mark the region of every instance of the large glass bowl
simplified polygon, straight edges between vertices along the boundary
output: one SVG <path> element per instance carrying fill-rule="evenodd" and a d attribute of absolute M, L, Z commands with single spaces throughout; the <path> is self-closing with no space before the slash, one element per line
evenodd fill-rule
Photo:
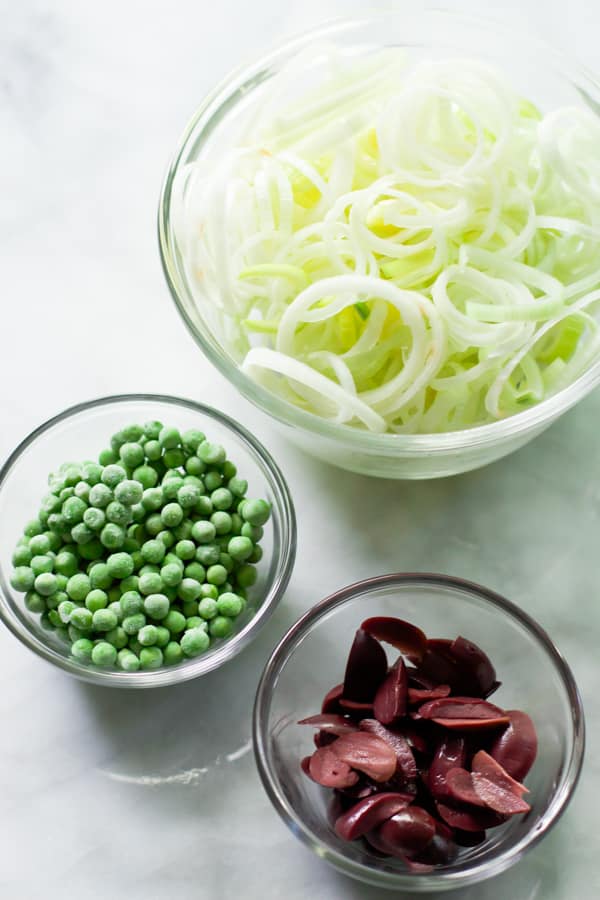
<path fill-rule="evenodd" d="M 451 577 L 425 574 L 400 574 L 371 578 L 340 590 L 311 609 L 285 635 L 268 661 L 257 690 L 253 727 L 254 749 L 260 776 L 273 805 L 293 833 L 321 857 L 348 875 L 378 886 L 418 892 L 464 887 L 502 872 L 517 861 L 546 834 L 564 810 L 576 786 L 584 753 L 584 720 L 580 697 L 570 669 L 544 630 L 514 604 L 486 588 Z M 308 779 L 300 769 L 300 760 L 314 750 L 311 730 L 295 723 L 319 710 L 325 691 L 343 680 L 344 666 L 355 631 L 367 616 L 397 616 L 418 625 L 430 637 L 455 637 L 460 634 L 480 645 L 489 654 L 502 684 L 492 701 L 503 708 L 525 710 L 533 718 L 539 738 L 539 754 L 526 780 L 532 809 L 526 816 L 515 816 L 504 825 L 489 831 L 487 840 L 480 846 L 463 850 L 455 861 L 428 874 L 410 874 L 398 860 L 376 858 L 358 841 L 348 843 L 339 839 L 327 819 L 327 799 L 331 794 Z"/>
<path fill-rule="evenodd" d="M 201 291 L 188 277 L 174 227 L 175 205 L 173 188 L 188 163 L 199 160 L 211 161 L 234 143 L 244 121 L 259 110 L 265 86 L 294 55 L 320 40 L 335 42 L 347 55 L 362 56 L 389 45 L 405 48 L 410 59 L 458 56 L 480 57 L 501 67 L 515 87 L 545 110 L 562 105 L 586 106 L 597 114 L 600 107 L 600 86 L 590 75 L 561 54 L 523 32 L 509 31 L 492 22 L 436 10 L 412 10 L 392 11 L 334 23 L 290 41 L 263 58 L 236 71 L 205 98 L 186 129 L 177 148 L 162 189 L 158 218 L 160 250 L 166 279 L 180 315 L 204 353 L 245 397 L 273 418 L 288 438 L 315 456 L 349 470 L 388 478 L 430 478 L 458 473 L 492 462 L 525 444 L 586 395 L 600 380 L 600 361 L 593 364 L 576 382 L 538 405 L 504 420 L 462 431 L 427 435 L 372 434 L 344 425 L 335 425 L 300 409 L 275 396 L 242 372 L 237 359 L 222 337 L 226 326 L 209 306 Z"/>
<path fill-rule="evenodd" d="M 49 662 L 70 674 L 90 682 L 107 686 L 131 688 L 156 687 L 185 681 L 211 671 L 233 657 L 252 641 L 266 622 L 285 592 L 292 571 L 296 549 L 296 527 L 293 503 L 282 473 L 266 449 L 240 425 L 216 410 L 187 400 L 162 395 L 125 395 L 104 398 L 74 406 L 40 426 L 17 447 L 0 471 L 0 619 L 24 645 Z M 133 673 L 102 669 L 79 662 L 70 655 L 69 646 L 55 634 L 41 628 L 40 617 L 26 610 L 23 594 L 15 592 L 10 584 L 12 553 L 26 523 L 37 515 L 42 497 L 47 491 L 47 476 L 65 462 L 97 458 L 100 451 L 108 445 L 111 436 L 127 424 L 158 420 L 183 430 L 196 428 L 204 432 L 210 440 L 223 445 L 249 487 L 249 496 L 264 498 L 272 503 L 272 513 L 261 542 L 265 554 L 257 568 L 258 580 L 249 592 L 247 610 L 237 619 L 234 634 L 229 638 L 217 642 L 205 653 L 175 666 Z"/>

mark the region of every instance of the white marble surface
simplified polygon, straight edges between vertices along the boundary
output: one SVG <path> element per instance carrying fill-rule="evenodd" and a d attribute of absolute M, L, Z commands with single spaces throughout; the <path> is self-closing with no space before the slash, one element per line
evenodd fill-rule
<path fill-rule="evenodd" d="M 364 10 L 368 0 L 306 0 L 301 4 L 240 0 L 151 2 L 63 0 L 0 0 L 0 256 L 2 325 L 0 458 L 40 420 L 76 401 L 108 393 L 143 390 L 178 394 L 212 402 L 251 426 L 279 458 L 297 500 L 300 540 L 297 566 L 285 601 L 257 642 L 224 670 L 185 686 L 131 696 L 78 684 L 34 657 L 6 632 L 0 630 L 0 897 L 10 900 L 219 900 L 384 899 L 388 894 L 351 882 L 312 857 L 279 822 L 259 784 L 249 744 L 253 687 L 271 646 L 301 611 L 344 582 L 391 570 L 440 570 L 480 581 L 509 595 L 541 620 L 570 661 L 584 696 L 588 723 L 588 754 L 578 795 L 555 831 L 510 874 L 461 894 L 463 900 L 590 900 L 600 896 L 598 833 L 600 710 L 596 686 L 598 666 L 598 542 L 600 534 L 600 489 L 598 485 L 598 392 L 543 436 L 510 459 L 470 475 L 434 483 L 377 483 L 314 463 L 289 446 L 202 358 L 173 310 L 161 275 L 155 236 L 156 203 L 162 175 L 179 131 L 205 91 L 234 65 L 288 33 L 335 14 Z M 549 38 L 596 68 L 600 8 L 587 0 L 513 0 L 485 5 L 475 0 L 461 7 L 497 15 Z M 363 531 L 350 527 L 359 509 Z"/>

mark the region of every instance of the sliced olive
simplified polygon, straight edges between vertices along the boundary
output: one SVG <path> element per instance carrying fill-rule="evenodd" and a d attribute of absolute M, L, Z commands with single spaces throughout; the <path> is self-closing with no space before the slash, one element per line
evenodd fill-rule
<path fill-rule="evenodd" d="M 348 658 L 346 666 L 343 689 L 343 699 L 363 703 L 372 703 L 378 688 L 387 674 L 387 660 L 385 651 L 377 639 L 362 629 L 357 630 Z"/>
<path fill-rule="evenodd" d="M 401 619 L 393 617 L 374 617 L 363 621 L 361 628 L 377 639 L 393 646 L 408 656 L 417 660 L 421 660 L 426 649 L 427 639 L 423 631 L 417 627 Z"/>
<path fill-rule="evenodd" d="M 396 664 L 392 667 L 378 689 L 373 704 L 373 710 L 375 718 L 384 725 L 391 723 L 405 714 L 407 706 L 408 684 L 406 669 L 403 659 L 400 657 Z"/>
<path fill-rule="evenodd" d="M 490 754 L 505 770 L 509 775 L 516 779 L 521 780 L 527 775 L 536 758 L 538 742 L 535 727 L 530 717 L 525 713 L 519 710 L 507 710 L 506 714 L 510 723 L 503 733 L 496 738 L 490 749 Z"/>
<path fill-rule="evenodd" d="M 335 830 L 340 837 L 349 841 L 355 840 L 373 829 L 408 805 L 413 800 L 412 796 L 395 793 L 381 793 L 359 801 L 337 819 L 335 826 Z"/>
<path fill-rule="evenodd" d="M 339 788 L 349 787 L 358 781 L 358 774 L 352 770 L 349 764 L 337 755 L 327 746 L 316 750 L 312 755 L 308 764 L 308 775 L 316 782 L 324 787 Z"/>
<path fill-rule="evenodd" d="M 361 731 L 338 738 L 328 751 L 353 768 L 363 772 L 375 782 L 386 782 L 394 775 L 397 763 L 394 751 L 387 742 L 373 734 L 366 733 Z"/>

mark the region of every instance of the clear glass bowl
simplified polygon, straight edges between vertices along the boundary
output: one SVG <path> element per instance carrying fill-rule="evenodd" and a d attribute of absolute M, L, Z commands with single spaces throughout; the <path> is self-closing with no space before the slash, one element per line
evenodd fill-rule
<path fill-rule="evenodd" d="M 255 638 L 283 596 L 293 568 L 296 549 L 296 527 L 293 503 L 282 473 L 266 449 L 244 428 L 217 410 L 180 398 L 157 395 L 122 395 L 93 400 L 68 409 L 37 428 L 13 452 L 0 472 L 0 620 L 31 650 L 63 670 L 84 680 L 105 686 L 134 688 L 157 687 L 189 680 L 214 669 L 233 657 Z M 248 595 L 248 609 L 236 621 L 236 628 L 232 637 L 216 643 L 204 654 L 175 666 L 133 673 L 102 669 L 79 662 L 70 656 L 68 645 L 56 635 L 43 629 L 39 617 L 25 609 L 23 594 L 14 591 L 9 582 L 12 569 L 11 556 L 26 522 L 37 515 L 42 497 L 47 491 L 47 476 L 65 461 L 95 459 L 116 431 L 131 423 L 142 423 L 151 420 L 159 420 L 183 430 L 199 428 L 212 440 L 222 444 L 249 485 L 249 496 L 266 498 L 272 505 L 272 514 L 261 542 L 264 556 L 257 568 L 258 580 Z"/>
<path fill-rule="evenodd" d="M 517 606 L 486 588 L 447 576 L 424 574 L 396 574 L 369 579 L 342 589 L 313 607 L 288 631 L 272 654 L 257 689 L 253 726 L 255 756 L 262 782 L 277 812 L 294 833 L 318 855 L 346 874 L 373 885 L 418 892 L 464 887 L 497 874 L 515 863 L 546 834 L 563 812 L 575 789 L 584 756 L 584 720 L 580 696 L 567 664 L 542 628 Z M 521 708 L 533 717 L 539 738 L 539 756 L 526 779 L 532 811 L 525 816 L 515 816 L 504 825 L 489 831 L 487 841 L 479 847 L 462 850 L 457 860 L 428 874 L 410 874 L 398 860 L 375 858 L 358 842 L 342 842 L 328 823 L 326 808 L 329 793 L 308 779 L 300 769 L 300 759 L 314 750 L 311 730 L 296 724 L 298 720 L 319 711 L 322 698 L 328 689 L 342 680 L 346 658 L 355 632 L 365 618 L 378 615 L 400 617 L 420 626 L 429 637 L 455 637 L 460 634 L 476 642 L 489 654 L 502 684 L 492 701 L 505 708 Z"/>
<path fill-rule="evenodd" d="M 600 107 L 600 86 L 588 73 L 556 51 L 528 35 L 503 28 L 495 23 L 439 10 L 411 10 L 409 15 L 404 11 L 390 11 L 330 24 L 286 43 L 263 58 L 236 71 L 205 98 L 185 130 L 167 174 L 161 194 L 158 220 L 160 251 L 167 282 L 180 315 L 204 353 L 246 398 L 272 417 L 288 438 L 311 454 L 348 470 L 387 478 L 430 478 L 458 473 L 490 463 L 525 444 L 586 395 L 600 380 L 600 362 L 596 362 L 572 385 L 534 407 L 506 419 L 472 429 L 442 434 L 420 435 L 371 434 L 345 425 L 335 425 L 285 402 L 245 375 L 223 340 L 224 325 L 187 275 L 173 223 L 175 208 L 173 187 L 188 163 L 201 159 L 209 162 L 234 143 L 244 121 L 259 109 L 265 86 L 291 57 L 319 40 L 333 41 L 348 55 L 361 56 L 390 45 L 404 48 L 411 59 L 464 55 L 483 58 L 500 66 L 518 89 L 544 109 L 565 105 L 586 106 L 597 114 Z M 314 65 L 307 77 L 315 76 Z"/>

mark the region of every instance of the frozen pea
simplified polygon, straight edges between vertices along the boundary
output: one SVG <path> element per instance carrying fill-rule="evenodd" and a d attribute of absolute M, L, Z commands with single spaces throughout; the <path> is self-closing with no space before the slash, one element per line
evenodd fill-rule
<path fill-rule="evenodd" d="M 58 587 L 56 577 L 53 573 L 40 573 L 35 579 L 34 586 L 37 593 L 44 597 L 49 596 L 57 591 Z"/>
<path fill-rule="evenodd" d="M 175 553 L 181 560 L 190 560 L 195 559 L 196 547 L 193 541 L 189 539 L 179 540 L 175 547 Z"/>
<path fill-rule="evenodd" d="M 202 475 L 206 470 L 206 464 L 195 455 L 188 458 L 185 463 L 185 469 L 188 474 L 198 477 Z"/>
<path fill-rule="evenodd" d="M 205 441 L 205 434 L 201 431 L 197 429 L 187 429 L 181 437 L 181 441 L 184 448 L 188 453 L 192 453 L 196 451 L 199 446 Z"/>
<path fill-rule="evenodd" d="M 45 555 L 50 549 L 50 542 L 45 532 L 37 535 L 32 536 L 29 542 L 29 549 L 33 555 Z"/>
<path fill-rule="evenodd" d="M 255 545 L 252 553 L 248 559 L 248 562 L 255 564 L 261 561 L 263 555 L 263 551 L 261 546 Z"/>
<path fill-rule="evenodd" d="M 165 618 L 162 623 L 172 634 L 177 634 L 183 632 L 186 626 L 186 619 L 183 614 L 173 609 L 171 609 Z"/>
<path fill-rule="evenodd" d="M 250 539 L 254 543 L 255 543 L 261 540 L 264 534 L 264 529 L 260 526 L 253 526 L 248 522 L 244 522 L 241 529 L 241 535 Z"/>
<path fill-rule="evenodd" d="M 106 523 L 106 515 L 102 509 L 91 506 L 84 512 L 83 519 L 83 524 L 93 531 L 100 531 Z"/>
<path fill-rule="evenodd" d="M 145 458 L 144 448 L 138 442 L 126 442 L 119 448 L 119 456 L 124 466 L 133 469 L 142 464 Z"/>
<path fill-rule="evenodd" d="M 109 556 L 105 562 L 111 575 L 115 578 L 121 579 L 130 576 L 134 570 L 134 563 L 130 554 L 123 552 L 117 552 Z"/>
<path fill-rule="evenodd" d="M 110 522 L 105 525 L 100 534 L 100 541 L 105 548 L 112 550 L 117 550 L 123 546 L 126 534 L 122 526 Z"/>
<path fill-rule="evenodd" d="M 213 510 L 212 502 L 208 496 L 202 495 L 199 499 L 196 505 L 195 510 L 198 515 L 206 517 L 210 516 L 212 514 Z"/>
<path fill-rule="evenodd" d="M 186 631 L 196 628 L 200 628 L 203 630 L 207 630 L 207 622 L 203 619 L 196 615 L 186 617 Z"/>
<path fill-rule="evenodd" d="M 81 479 L 81 468 L 79 465 L 72 463 L 66 463 L 64 469 L 61 467 L 65 485 L 70 486 L 75 486 Z"/>
<path fill-rule="evenodd" d="M 66 591 L 59 590 L 45 599 L 47 608 L 56 610 L 62 601 L 69 599 Z"/>
<path fill-rule="evenodd" d="M 201 495 L 200 489 L 194 484 L 184 484 L 179 489 L 177 493 L 177 501 L 183 509 L 191 509 L 196 505 Z"/>
<path fill-rule="evenodd" d="M 217 535 L 225 535 L 230 533 L 232 522 L 230 514 L 224 511 L 217 511 L 212 514 L 210 521 L 214 525 Z"/>
<path fill-rule="evenodd" d="M 14 567 L 28 566 L 31 561 L 33 555 L 30 549 L 27 545 L 22 544 L 17 546 L 12 556 L 12 563 Z"/>
<path fill-rule="evenodd" d="M 89 499 L 89 495 L 91 487 L 88 483 L 84 481 L 80 481 L 74 488 L 74 496 L 79 498 L 83 500 L 87 504 Z"/>
<path fill-rule="evenodd" d="M 81 473 L 83 478 L 90 486 L 94 486 L 100 482 L 102 473 L 102 466 L 93 462 L 89 462 L 82 465 Z"/>
<path fill-rule="evenodd" d="M 115 602 L 119 602 L 121 594 L 120 585 L 114 585 L 109 589 L 107 593 L 108 603 L 110 604 Z"/>
<path fill-rule="evenodd" d="M 142 648 L 142 646 L 135 636 L 130 636 L 128 645 L 129 649 L 133 652 L 139 657 L 139 654 Z"/>
<path fill-rule="evenodd" d="M 138 442 L 144 437 L 145 433 L 144 428 L 138 424 L 134 423 L 123 428 L 121 433 L 127 442 Z"/>
<path fill-rule="evenodd" d="M 112 611 L 115 615 L 119 624 L 120 624 L 123 618 L 123 614 L 120 603 L 120 598 L 110 601 L 107 608 Z"/>
<path fill-rule="evenodd" d="M 248 489 L 248 483 L 246 480 L 238 478 L 234 476 L 229 479 L 227 486 L 233 496 L 239 498 L 244 497 Z"/>
<path fill-rule="evenodd" d="M 50 620 L 47 612 L 42 612 L 40 619 L 40 624 L 43 629 L 47 631 L 53 631 L 54 627 Z"/>
<path fill-rule="evenodd" d="M 91 660 L 94 647 L 92 641 L 86 638 L 80 638 L 74 642 L 71 647 L 71 655 L 77 660 L 81 662 L 88 662 Z"/>
<path fill-rule="evenodd" d="M 241 517 L 237 512 L 231 513 L 231 536 L 240 536 L 241 532 L 243 521 Z"/>
<path fill-rule="evenodd" d="M 71 536 L 74 542 L 80 545 L 90 542 L 95 536 L 94 532 L 85 523 L 81 522 L 71 528 Z"/>
<path fill-rule="evenodd" d="M 239 506 L 239 513 L 245 521 L 255 526 L 263 526 L 267 521 L 270 515 L 271 509 L 270 504 L 263 500 L 257 500 L 247 499 Z"/>
<path fill-rule="evenodd" d="M 41 614 L 45 612 L 47 608 L 45 597 L 38 592 L 34 591 L 28 591 L 25 595 L 24 602 L 26 609 L 30 612 L 36 614 Z M 42 575 L 37 577 L 43 577 Z"/>
<path fill-rule="evenodd" d="M 146 510 L 153 511 L 160 509 L 163 502 L 163 493 L 161 487 L 152 487 L 144 490 L 142 495 L 141 504 Z"/>
<path fill-rule="evenodd" d="M 242 609 L 242 600 L 235 593 L 227 592 L 220 595 L 217 601 L 217 605 L 218 613 L 223 616 L 234 618 L 238 616 Z"/>
<path fill-rule="evenodd" d="M 213 523 L 201 520 L 194 523 L 192 527 L 192 538 L 198 543 L 206 544 L 211 542 L 214 540 L 216 533 L 216 529 Z"/>
<path fill-rule="evenodd" d="M 215 638 L 226 638 L 232 633 L 232 624 L 231 619 L 225 616 L 218 615 L 209 622 L 209 633 Z"/>
<path fill-rule="evenodd" d="M 150 420 L 145 422 L 143 426 L 143 432 L 146 437 L 153 440 L 157 440 L 163 427 L 163 425 L 160 421 L 156 420 Z"/>
<path fill-rule="evenodd" d="M 90 490 L 89 499 L 90 506 L 101 509 L 105 509 L 113 499 L 113 493 L 108 486 L 102 483 L 94 485 Z"/>
<path fill-rule="evenodd" d="M 84 638 L 88 636 L 88 634 L 75 627 L 72 623 L 67 626 L 67 631 L 69 640 L 73 643 L 79 639 Z"/>
<path fill-rule="evenodd" d="M 141 595 L 135 590 L 130 590 L 121 595 L 119 603 L 124 617 L 135 615 L 144 609 L 144 601 Z"/>
<path fill-rule="evenodd" d="M 133 522 L 138 523 L 142 523 L 146 516 L 146 511 L 141 503 L 135 503 L 130 507 L 131 515 Z"/>
<path fill-rule="evenodd" d="M 152 537 L 156 537 L 163 529 L 163 522 L 160 513 L 154 513 L 147 518 L 144 524 L 147 533 Z"/>
<path fill-rule="evenodd" d="M 196 561 L 206 567 L 217 563 L 221 552 L 219 547 L 213 543 L 209 545 L 203 545 L 198 547 L 196 551 Z"/>
<path fill-rule="evenodd" d="M 144 561 L 140 550 L 136 550 L 131 553 L 131 557 L 134 564 L 134 570 L 137 570 L 143 565 Z"/>
<path fill-rule="evenodd" d="M 30 568 L 34 575 L 38 575 L 44 572 L 52 572 L 54 567 L 54 559 L 48 554 L 44 555 L 34 556 L 31 561 L 30 566 L 25 568 Z"/>
<path fill-rule="evenodd" d="M 201 617 L 206 620 L 210 620 L 216 617 L 218 613 L 217 599 L 206 596 L 201 599 L 198 605 L 198 612 Z"/>
<path fill-rule="evenodd" d="M 60 603 L 57 610 L 62 623 L 67 624 L 70 622 L 70 618 L 73 611 L 77 608 L 75 603 L 70 600 L 65 600 Z"/>
<path fill-rule="evenodd" d="M 219 594 L 217 586 L 208 583 L 204 583 L 201 587 L 201 598 L 208 597 L 216 600 Z"/>
<path fill-rule="evenodd" d="M 173 528 L 180 524 L 183 518 L 183 511 L 180 505 L 177 503 L 172 502 L 165 505 L 160 514 L 161 519 L 165 527 L 169 528 Z"/>
<path fill-rule="evenodd" d="M 175 501 L 177 497 L 178 492 L 183 485 L 183 479 L 177 474 L 173 475 L 168 472 L 167 473 L 161 487 L 164 501 Z"/>
<path fill-rule="evenodd" d="M 42 574 L 42 572 L 36 573 L 33 567 L 25 566 L 19 566 L 14 569 L 10 579 L 10 583 L 15 590 L 23 593 L 32 589 L 35 581 L 36 575 Z"/>
<path fill-rule="evenodd" d="M 128 635 L 137 635 L 141 629 L 146 625 L 146 616 L 140 612 L 131 615 L 125 616 L 121 624 L 121 626 Z"/>
<path fill-rule="evenodd" d="M 82 521 L 84 513 L 87 508 L 87 505 L 85 501 L 78 497 L 73 496 L 64 501 L 62 508 L 62 514 L 68 526 L 72 526 Z"/>
<path fill-rule="evenodd" d="M 248 538 L 243 536 L 237 536 L 230 539 L 227 546 L 227 551 L 230 557 L 237 562 L 243 562 L 251 556 L 254 548 L 252 541 Z"/>
<path fill-rule="evenodd" d="M 70 497 L 74 496 L 74 487 L 65 487 L 59 492 L 59 497 L 63 502 Z"/>
<path fill-rule="evenodd" d="M 101 482 L 113 491 L 116 485 L 127 478 L 127 474 L 123 466 L 116 464 L 111 464 L 104 467 L 101 477 Z"/>
<path fill-rule="evenodd" d="M 170 551 L 166 555 L 164 559 L 163 564 L 164 565 L 172 564 L 177 566 L 182 572 L 184 568 L 184 564 L 182 560 L 174 553 Z"/>
<path fill-rule="evenodd" d="M 56 586 L 57 590 L 65 591 L 68 580 L 68 577 L 60 573 L 56 573 L 55 576 L 56 582 Z"/>
<path fill-rule="evenodd" d="M 173 563 L 169 563 L 161 568 L 160 574 L 162 581 L 166 587 L 174 587 L 179 584 L 182 579 L 183 575 L 180 567 Z"/>
<path fill-rule="evenodd" d="M 124 648 L 118 652 L 117 659 L 117 664 L 119 668 L 126 672 L 135 672 L 139 670 L 140 666 L 140 662 L 138 656 L 130 649 Z"/>
<path fill-rule="evenodd" d="M 165 465 L 170 469 L 177 469 L 183 465 L 185 461 L 185 456 L 182 450 L 178 448 L 165 450 L 163 458 Z"/>
<path fill-rule="evenodd" d="M 128 642 L 128 636 L 121 626 L 117 625 L 116 627 L 106 632 L 104 638 L 118 650 L 120 650 L 126 647 Z"/>
<path fill-rule="evenodd" d="M 68 534 L 69 528 L 63 515 L 59 513 L 51 513 L 48 518 L 48 527 L 51 531 L 59 540 L 64 536 Z"/>
<path fill-rule="evenodd" d="M 63 624 L 57 609 L 51 609 L 48 613 L 48 618 L 50 622 L 54 628 L 62 628 Z"/>
<path fill-rule="evenodd" d="M 236 577 L 237 583 L 240 587 L 245 588 L 252 586 L 256 581 L 257 575 L 256 570 L 252 564 L 244 563 L 236 570 Z"/>
<path fill-rule="evenodd" d="M 92 588 L 106 589 L 110 587 L 113 581 L 113 577 L 108 566 L 105 562 L 96 562 L 89 571 L 90 584 Z"/>
<path fill-rule="evenodd" d="M 196 656 L 207 650 L 210 644 L 210 640 L 208 635 L 204 629 L 198 628 L 186 630 L 181 639 L 180 644 L 184 655 L 191 658 Z"/>
<path fill-rule="evenodd" d="M 219 558 L 219 564 L 223 566 L 226 570 L 229 575 L 233 570 L 234 566 L 234 562 L 232 558 L 228 553 L 222 552 Z"/>
<path fill-rule="evenodd" d="M 183 486 L 190 485 L 197 487 L 201 496 L 204 491 L 204 483 L 201 478 L 188 474 L 186 474 L 183 479 Z"/>
<path fill-rule="evenodd" d="M 229 480 L 237 475 L 237 468 L 235 464 L 229 460 L 226 459 L 221 468 L 222 468 L 223 475 L 226 480 Z"/>
<path fill-rule="evenodd" d="M 77 607 L 72 610 L 70 618 L 70 623 L 80 631 L 85 632 L 90 630 L 92 626 L 93 616 L 91 611 L 85 607 Z"/>
<path fill-rule="evenodd" d="M 153 439 L 147 441 L 144 445 L 144 451 L 146 456 L 149 461 L 155 461 L 161 458 L 162 454 L 162 449 L 158 440 Z"/>
<path fill-rule="evenodd" d="M 184 577 L 195 579 L 197 581 L 201 584 L 205 581 L 206 571 L 204 567 L 198 562 L 194 561 L 185 566 L 184 573 Z"/>
<path fill-rule="evenodd" d="M 110 667 L 115 664 L 117 657 L 117 651 L 115 647 L 106 641 L 99 641 L 93 648 L 91 656 L 93 663 L 101 667 Z"/>
<path fill-rule="evenodd" d="M 198 600 L 184 600 L 182 603 L 182 612 L 188 621 L 190 617 L 197 616 L 198 610 Z"/>
<path fill-rule="evenodd" d="M 31 519 L 26 525 L 24 529 L 24 535 L 30 538 L 34 536 L 42 533 L 44 529 L 39 519 Z"/>
<path fill-rule="evenodd" d="M 176 540 L 173 534 L 168 530 L 164 529 L 156 535 L 157 540 L 161 541 L 167 550 L 174 546 Z"/>
<path fill-rule="evenodd" d="M 156 594 L 160 593 L 163 586 L 161 575 L 155 572 L 145 572 L 139 576 L 139 585 L 138 585 L 140 593 L 144 595 Z"/>
<path fill-rule="evenodd" d="M 211 495 L 211 500 L 213 504 L 213 508 L 218 511 L 228 511 L 233 504 L 233 496 L 227 488 L 220 487 L 213 491 Z"/>
<path fill-rule="evenodd" d="M 80 602 L 84 601 L 90 591 L 90 579 L 86 574 L 78 573 L 69 578 L 66 589 L 68 596 L 73 600 Z"/>
<path fill-rule="evenodd" d="M 156 638 L 155 645 L 161 649 L 166 647 L 171 640 L 171 634 L 167 628 L 159 624 L 156 628 Z"/>
<path fill-rule="evenodd" d="M 164 661 L 166 665 L 174 665 L 179 663 L 183 658 L 183 652 L 179 643 L 175 641 L 169 641 L 165 647 L 163 652 L 164 654 Z"/>
<path fill-rule="evenodd" d="M 121 446 L 126 443 L 127 439 L 124 434 L 123 430 L 120 430 L 111 436 L 110 443 L 111 449 L 118 454 Z"/>
<path fill-rule="evenodd" d="M 99 464 L 103 467 L 108 466 L 117 462 L 118 458 L 118 453 L 111 448 L 107 448 L 99 452 L 99 458 L 98 456 Z"/>
<path fill-rule="evenodd" d="M 199 598 L 201 590 L 201 585 L 193 579 L 189 578 L 184 578 L 179 585 L 178 590 L 178 596 L 183 600 L 196 600 Z"/>
<path fill-rule="evenodd" d="M 163 427 L 159 434 L 158 439 L 162 448 L 168 450 L 176 448 L 181 445 L 181 435 L 177 428 L 169 427 Z"/>
<path fill-rule="evenodd" d="M 131 514 L 130 509 L 120 502 L 114 499 L 106 508 L 106 518 L 108 522 L 121 526 L 127 525 L 131 520 Z"/>
<path fill-rule="evenodd" d="M 158 565 L 151 563 L 145 563 L 139 570 L 138 577 L 149 573 L 156 574 L 160 574 L 160 568 Z"/>
<path fill-rule="evenodd" d="M 224 583 L 227 579 L 227 570 L 220 564 L 211 565 L 207 570 L 206 577 L 207 582 L 217 586 Z"/>
<path fill-rule="evenodd" d="M 85 606 L 92 614 L 101 609 L 108 607 L 108 595 L 103 589 L 96 588 L 89 591 L 85 597 Z"/>
<path fill-rule="evenodd" d="M 130 591 L 137 591 L 139 584 L 139 576 L 135 574 L 132 574 L 121 580 L 119 586 L 121 594 Z"/>
<path fill-rule="evenodd" d="M 100 560 L 104 553 L 104 547 L 98 539 L 95 538 L 81 545 L 77 545 L 77 550 L 80 557 L 88 561 Z"/>
<path fill-rule="evenodd" d="M 176 541 L 183 540 L 189 540 L 192 535 L 192 531 L 193 523 L 191 519 L 185 518 L 176 527 L 172 529 L 172 533 Z"/>
<path fill-rule="evenodd" d="M 144 543 L 141 548 L 142 557 L 149 563 L 158 564 L 162 562 L 166 552 L 166 547 L 159 539 L 151 539 Z"/>
<path fill-rule="evenodd" d="M 148 624 L 140 629 L 137 636 L 139 641 L 142 646 L 153 646 L 156 642 L 158 635 L 156 626 L 152 624 Z"/>
<path fill-rule="evenodd" d="M 137 467 L 133 472 L 133 479 L 140 484 L 143 490 L 155 487 L 158 481 L 158 474 L 155 468 L 146 464 L 144 464 Z"/>
<path fill-rule="evenodd" d="M 156 646 L 148 646 L 142 648 L 140 652 L 140 667 L 143 669 L 156 669 L 162 666 L 163 662 L 163 655 L 161 649 Z"/>
<path fill-rule="evenodd" d="M 204 482 L 206 490 L 212 493 L 213 492 L 221 487 L 223 479 L 222 480 L 222 475 L 218 470 L 211 469 L 204 475 Z M 212 502 L 212 496 L 211 498 L 211 504 Z"/>
<path fill-rule="evenodd" d="M 151 618 L 157 620 L 164 619 L 168 614 L 170 607 L 169 599 L 164 593 L 156 593 L 147 595 L 142 603 L 146 614 Z"/>
<path fill-rule="evenodd" d="M 126 506 L 130 507 L 141 502 L 143 495 L 143 490 L 142 486 L 138 481 L 127 479 L 118 484 L 114 490 L 114 496 L 116 501 L 121 503 Z"/>
<path fill-rule="evenodd" d="M 201 460 L 210 465 L 221 465 L 225 462 L 226 456 L 225 450 L 221 445 L 211 443 L 205 440 L 198 445 L 197 454 Z"/>

